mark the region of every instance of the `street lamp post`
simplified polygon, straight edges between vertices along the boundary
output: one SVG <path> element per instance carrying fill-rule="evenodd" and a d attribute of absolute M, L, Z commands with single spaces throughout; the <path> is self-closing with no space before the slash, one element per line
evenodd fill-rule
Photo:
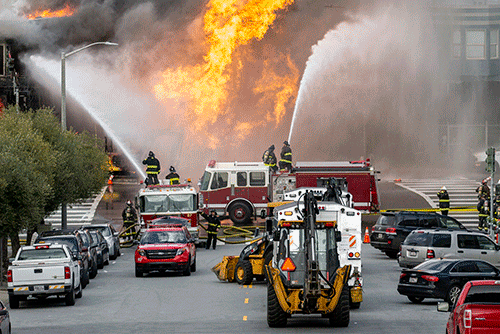
<path fill-rule="evenodd" d="M 61 51 L 61 127 L 63 131 L 67 130 L 66 119 L 66 74 L 65 68 L 66 58 L 76 53 L 96 45 L 103 45 L 118 46 L 118 43 L 106 42 L 95 42 L 80 48 L 67 53 Z M 63 229 L 67 228 L 67 203 L 63 202 L 61 206 L 61 228 Z"/>

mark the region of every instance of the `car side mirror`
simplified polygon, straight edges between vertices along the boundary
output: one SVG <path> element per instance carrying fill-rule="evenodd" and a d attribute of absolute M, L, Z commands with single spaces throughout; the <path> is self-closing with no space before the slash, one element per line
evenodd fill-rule
<path fill-rule="evenodd" d="M 440 312 L 449 312 L 450 310 L 450 304 L 447 302 L 438 302 L 437 307 L 437 311 Z"/>
<path fill-rule="evenodd" d="M 342 235 L 340 231 L 335 231 L 335 236 L 336 242 L 341 242 L 342 240 Z"/>

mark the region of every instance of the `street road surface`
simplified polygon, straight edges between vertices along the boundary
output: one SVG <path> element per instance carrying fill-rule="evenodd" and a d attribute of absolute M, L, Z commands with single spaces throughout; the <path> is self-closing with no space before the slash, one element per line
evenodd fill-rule
<path fill-rule="evenodd" d="M 23 302 L 20 309 L 10 311 L 13 333 L 62 333 L 273 333 L 285 331 L 289 333 L 302 333 L 307 330 L 316 333 L 418 333 L 426 334 L 444 333 L 448 314 L 436 312 L 436 301 L 425 301 L 419 305 L 413 304 L 405 297 L 398 294 L 396 289 L 401 269 L 395 261 L 365 243 L 363 247 L 364 300 L 360 309 L 351 311 L 351 322 L 348 328 L 329 328 L 327 320 L 314 316 L 290 318 L 287 329 L 270 329 L 266 321 L 267 289 L 264 283 L 255 283 L 250 286 L 240 286 L 235 283 L 220 282 L 210 269 L 226 255 L 237 255 L 244 245 L 221 245 L 215 250 L 198 249 L 197 271 L 189 277 L 173 274 L 155 274 L 140 278 L 135 278 L 133 249 L 123 249 L 123 255 L 102 270 L 83 292 L 83 297 L 77 300 L 75 306 L 68 307 L 62 302 L 52 300 Z"/>

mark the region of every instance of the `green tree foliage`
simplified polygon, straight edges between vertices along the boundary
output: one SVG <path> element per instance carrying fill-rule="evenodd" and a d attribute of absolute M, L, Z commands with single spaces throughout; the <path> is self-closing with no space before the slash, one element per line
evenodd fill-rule
<path fill-rule="evenodd" d="M 10 235 L 13 246 L 13 252 L 17 250 L 18 242 L 17 235 L 22 228 L 30 229 L 41 222 L 43 218 L 55 210 L 62 203 L 75 203 L 91 196 L 102 188 L 108 176 L 107 158 L 101 141 L 86 133 L 79 134 L 73 131 L 62 131 L 58 120 L 51 109 L 41 109 L 18 114 L 13 107 L 6 109 L 0 120 L 0 230 L 1 236 Z"/>

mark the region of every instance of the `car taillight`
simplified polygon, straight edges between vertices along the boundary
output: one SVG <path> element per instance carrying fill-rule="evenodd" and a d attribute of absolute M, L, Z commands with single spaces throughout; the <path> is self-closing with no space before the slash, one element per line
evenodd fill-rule
<path fill-rule="evenodd" d="M 405 277 L 406 276 L 408 275 L 405 273 L 401 273 L 400 278 L 401 279 Z"/>
<path fill-rule="evenodd" d="M 372 226 L 371 232 L 373 233 L 375 230 L 375 226 Z"/>
<path fill-rule="evenodd" d="M 69 267 L 67 265 L 64 269 L 65 271 L 65 279 L 71 279 L 71 272 Z"/>
<path fill-rule="evenodd" d="M 7 281 L 9 282 L 13 282 L 12 277 L 12 270 L 8 270 L 7 275 Z"/>
<path fill-rule="evenodd" d="M 386 230 L 386 234 L 393 235 L 397 235 L 396 230 L 396 228 L 387 228 Z"/>
<path fill-rule="evenodd" d="M 435 276 L 425 275 L 420 276 L 425 280 L 429 281 L 430 282 L 435 282 L 439 281 L 439 278 Z"/>
<path fill-rule="evenodd" d="M 471 328 L 472 319 L 471 314 L 471 310 L 467 309 L 464 312 L 464 327 L 467 328 Z"/>
<path fill-rule="evenodd" d="M 435 254 L 433 250 L 429 249 L 427 251 L 427 258 L 430 259 L 435 258 Z"/>

